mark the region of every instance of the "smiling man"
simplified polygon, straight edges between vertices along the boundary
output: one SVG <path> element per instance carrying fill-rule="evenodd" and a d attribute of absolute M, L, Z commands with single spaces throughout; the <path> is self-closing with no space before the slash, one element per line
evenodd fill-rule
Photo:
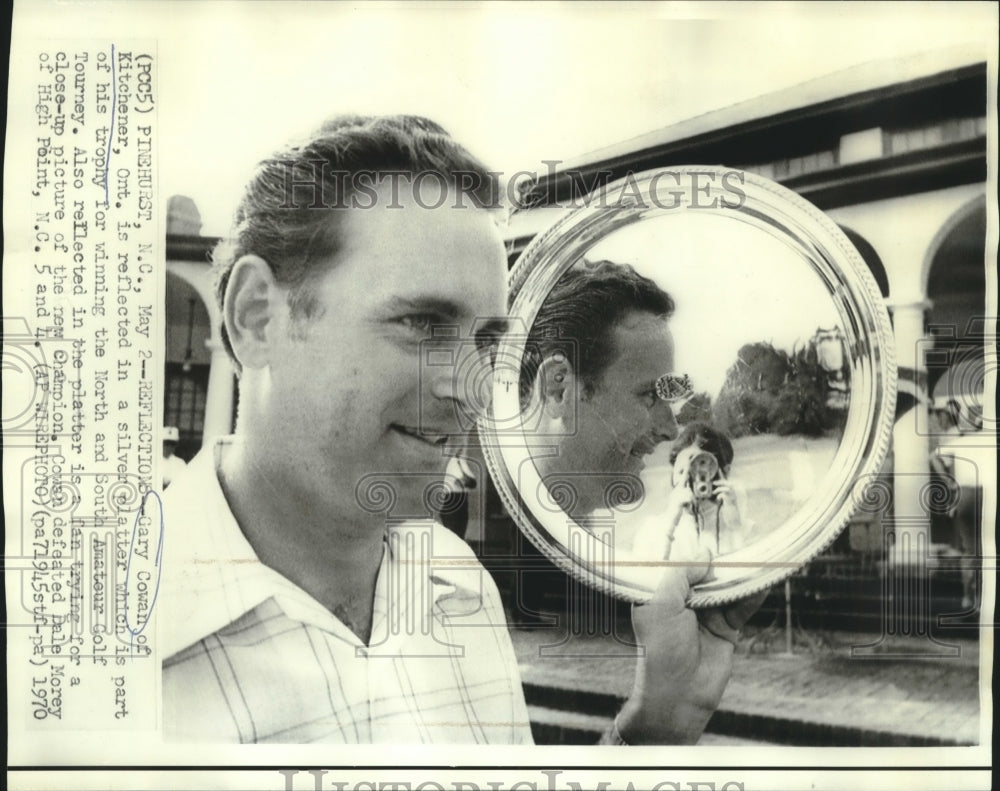
<path fill-rule="evenodd" d="M 614 491 L 622 505 L 622 492 L 630 492 L 632 502 L 644 495 L 639 477 L 648 456 L 662 444 L 677 437 L 678 428 L 664 384 L 668 378 L 673 382 L 673 341 L 667 321 L 674 309 L 673 299 L 649 279 L 638 274 L 630 266 L 602 261 L 584 262 L 570 269 L 559 279 L 540 308 L 527 339 L 521 379 L 522 411 L 530 430 L 546 448 L 536 455 L 540 475 L 554 479 L 569 472 L 575 491 L 574 516 L 584 516 L 606 506 L 609 493 Z"/>
<path fill-rule="evenodd" d="M 489 362 L 488 337 L 504 327 L 506 256 L 497 226 L 498 180 L 433 122 L 414 117 L 336 118 L 303 143 L 280 152 L 257 168 L 238 211 L 231 249 L 216 260 L 225 342 L 240 373 L 238 418 L 234 436 L 204 449 L 165 493 L 166 551 L 159 614 L 165 729 L 175 738 L 200 741 L 265 742 L 526 743 L 532 739 L 524 699 L 497 589 L 463 541 L 427 518 L 403 522 L 399 517 L 428 515 L 428 493 L 444 474 L 450 442 L 480 406 L 456 379 Z M 733 636 L 745 617 L 745 608 L 698 618 L 683 604 L 689 587 L 706 569 L 695 566 L 670 574 L 658 598 L 635 612 L 636 635 L 648 645 L 636 672 L 636 689 L 607 740 L 662 743 L 695 741 L 717 702 L 731 670 Z M 454 340 L 449 364 L 428 367 L 421 361 L 424 343 L 444 327 Z"/>

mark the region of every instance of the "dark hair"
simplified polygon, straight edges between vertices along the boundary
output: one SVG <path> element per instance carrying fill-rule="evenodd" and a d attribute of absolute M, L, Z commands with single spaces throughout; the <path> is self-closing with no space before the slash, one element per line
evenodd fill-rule
<path fill-rule="evenodd" d="M 693 422 L 686 425 L 672 445 L 669 460 L 672 466 L 680 452 L 689 446 L 696 446 L 712 454 L 718 462 L 721 469 L 727 469 L 731 464 L 734 458 L 734 450 L 731 442 L 725 434 L 705 422 Z"/>
<path fill-rule="evenodd" d="M 315 264 L 328 261 L 339 250 L 339 219 L 360 186 L 374 187 L 382 177 L 429 173 L 446 186 L 459 188 L 462 198 L 470 198 L 473 206 L 494 208 L 501 205 L 499 174 L 488 171 L 480 161 L 451 138 L 442 127 L 425 118 L 405 115 L 380 117 L 347 115 L 331 118 L 305 140 L 284 148 L 257 165 L 236 211 L 231 238 L 219 246 L 214 255 L 216 300 L 221 310 L 233 265 L 244 255 L 256 254 L 266 261 L 278 282 L 290 288 L 289 302 L 293 315 L 308 318 L 315 312 L 309 277 L 323 272 Z M 224 346 L 239 370 L 224 323 L 221 334 Z"/>
<path fill-rule="evenodd" d="M 674 312 L 674 303 L 669 294 L 660 289 L 654 281 L 639 274 L 630 265 L 606 261 L 585 262 L 572 268 L 563 275 L 548 294 L 536 317 L 529 333 L 521 366 L 520 393 L 522 404 L 528 398 L 542 360 L 561 352 L 573 366 L 576 375 L 583 385 L 582 395 L 589 396 L 615 354 L 612 329 L 632 313 L 648 313 L 666 319 Z"/>

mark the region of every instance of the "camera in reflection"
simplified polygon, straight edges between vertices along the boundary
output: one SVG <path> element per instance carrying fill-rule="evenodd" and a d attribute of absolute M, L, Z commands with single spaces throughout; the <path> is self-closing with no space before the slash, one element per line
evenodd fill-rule
<path fill-rule="evenodd" d="M 715 500 L 714 483 L 719 477 L 720 470 L 718 462 L 713 454 L 696 446 L 690 446 L 681 451 L 678 455 L 674 465 L 673 474 L 673 486 L 688 486 L 696 500 Z"/>

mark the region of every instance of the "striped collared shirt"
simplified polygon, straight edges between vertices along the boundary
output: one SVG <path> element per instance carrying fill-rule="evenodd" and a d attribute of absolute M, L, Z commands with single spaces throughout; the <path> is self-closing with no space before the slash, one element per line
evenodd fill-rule
<path fill-rule="evenodd" d="M 376 589 L 371 637 L 366 646 L 323 605 L 289 580 L 261 563 L 239 528 L 220 488 L 216 472 L 216 449 L 208 448 L 198 455 L 164 494 L 164 570 L 157 608 L 160 653 L 163 661 L 164 730 L 168 738 L 203 742 L 342 743 L 531 743 L 531 736 L 523 693 L 503 609 L 494 583 L 464 542 L 435 522 L 408 522 L 388 527 Z"/>

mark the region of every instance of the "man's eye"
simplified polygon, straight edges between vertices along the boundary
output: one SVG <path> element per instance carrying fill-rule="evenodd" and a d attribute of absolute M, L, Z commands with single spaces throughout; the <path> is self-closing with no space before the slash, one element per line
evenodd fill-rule
<path fill-rule="evenodd" d="M 487 333 L 477 333 L 475 340 L 475 345 L 478 352 L 483 355 L 488 355 L 490 365 L 494 366 L 499 343 L 499 335 Z"/>
<path fill-rule="evenodd" d="M 656 390 L 648 390 L 641 394 L 642 401 L 647 408 L 651 408 L 655 406 L 659 400 Z"/>
<path fill-rule="evenodd" d="M 476 333 L 474 340 L 476 347 L 479 351 L 489 351 L 494 352 L 499 343 L 499 334 L 486 331 L 488 332 L 480 332 Z"/>
<path fill-rule="evenodd" d="M 408 329 L 422 333 L 430 334 L 433 327 L 441 323 L 437 316 L 430 314 L 410 314 L 400 318 L 398 322 Z"/>
<path fill-rule="evenodd" d="M 508 328 L 506 320 L 502 321 L 494 321 L 482 326 L 475 330 L 474 338 L 477 349 L 481 351 L 488 351 L 492 354 L 494 354 Z"/>

